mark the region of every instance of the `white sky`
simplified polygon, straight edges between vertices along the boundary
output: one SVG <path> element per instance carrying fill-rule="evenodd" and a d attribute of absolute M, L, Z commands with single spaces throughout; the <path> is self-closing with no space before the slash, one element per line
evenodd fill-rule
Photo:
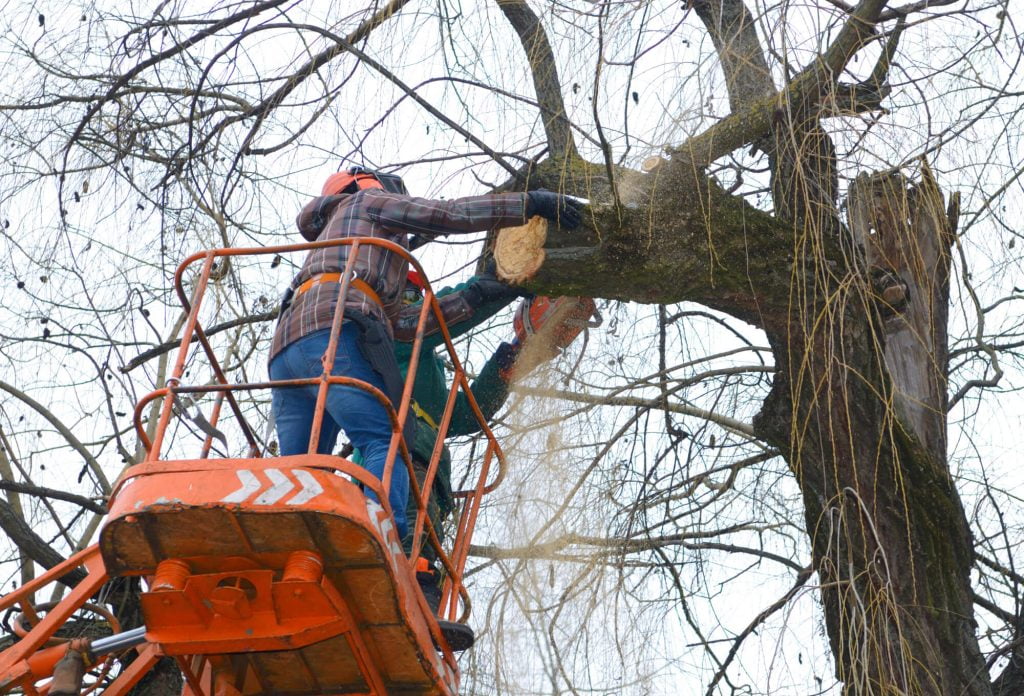
<path fill-rule="evenodd" d="M 139 341 L 100 358 L 121 365 L 167 332 L 176 315 L 173 305 L 163 303 L 173 266 L 160 264 L 154 248 L 166 243 L 172 260 L 220 242 L 212 224 L 186 215 L 163 220 L 110 174 L 69 176 L 68 187 L 85 192 L 60 235 L 52 180 L 8 198 L 0 185 L 0 219 L 10 218 L 16 226 L 0 244 L 6 289 L 18 277 L 28 285 L 0 310 L 0 334 L 39 336 L 43 314 L 75 333 L 86 298 L 102 307 L 120 307 L 127 287 L 140 287 L 152 327 L 134 309 L 108 322 L 117 338 Z M 864 118 L 830 122 L 847 176 L 914 156 L 927 147 L 942 188 L 962 190 L 967 221 L 1019 166 L 1020 97 L 993 105 L 986 101 L 999 84 L 1024 92 L 1013 27 L 1007 24 L 993 48 L 980 50 L 965 78 L 944 68 L 976 30 L 998 22 L 992 9 L 971 20 L 956 19 L 913 27 L 904 40 L 893 76 L 898 83 L 881 122 L 868 129 Z M 360 146 L 366 164 L 414 162 L 468 152 L 471 146 L 407 99 L 389 113 L 400 92 L 359 69 L 327 115 L 295 146 L 254 163 L 267 179 L 233 197 L 231 211 L 250 229 L 232 233 L 231 242 L 246 245 L 294 241 L 291 219 L 300 204 L 376 121 L 388 115 Z M 618 156 L 631 165 L 723 117 L 729 107 L 706 33 L 692 15 L 668 42 L 661 34 L 681 21 L 677 3 L 655 4 L 647 17 L 620 9 L 613 22 L 618 28 L 648 22 L 640 44 L 649 49 L 632 73 L 625 67 L 607 66 L 601 86 L 602 119 Z M 573 604 L 559 620 L 566 651 L 573 648 L 572 618 L 593 611 L 587 657 L 566 661 L 569 668 L 611 694 L 624 663 L 627 681 L 649 667 L 651 676 L 624 693 L 700 693 L 713 670 L 679 611 L 654 620 L 665 608 L 635 599 L 627 606 Z M 455 48 L 439 45 L 435 3 L 415 3 L 373 35 L 366 50 L 412 86 L 446 71 L 531 97 L 532 87 L 498 9 L 464 2 Z M 550 500 L 573 484 L 579 457 L 551 453 L 551 441 L 570 439 L 590 449 L 632 413 L 604 407 L 598 417 L 536 430 L 513 448 L 514 475 L 498 493 L 476 543 L 523 543 Z M 976 485 L 982 471 L 1007 491 L 1001 497 L 1019 531 L 1019 435 L 1024 407 L 1015 393 L 960 404 L 950 419 L 951 458 L 971 517 L 977 504 L 986 527 L 993 518 Z M 729 675 L 774 694 L 806 694 L 832 683 L 813 582 L 746 644 Z M 105 416 L 92 365 L 40 343 L 0 343 L 0 378 L 28 390 L 88 441 Z M 708 552 L 679 569 L 695 599 L 691 609 L 701 625 L 723 625 L 707 639 L 727 639 L 790 586 L 793 572 L 767 564 L 727 583 L 746 564 L 727 554 Z M 477 575 L 475 626 L 489 628 L 471 657 L 483 694 L 491 676 L 545 693 L 554 672 L 536 630 L 508 637 L 538 617 L 510 600 L 483 611 L 500 579 L 494 572 Z M 54 3 L 0 3 L 0 27 L 9 31 L 0 55 L 0 101 L 46 89 L 7 48 L 17 35 L 41 52 L 85 50 L 120 33 L 117 26 L 84 25 L 72 46 L 54 28 L 76 26 L 81 7 Z M 591 336 L 580 377 L 607 388 L 656 370 L 654 307 L 605 306 L 606 325 Z M 498 150 L 514 152 L 540 132 L 535 110 L 480 89 L 437 82 L 417 91 Z M 984 305 L 1020 286 L 1019 252 L 1008 247 L 1016 234 L 983 213 L 963 241 L 974 285 Z M 596 43 L 590 19 L 570 23 L 562 12 L 547 18 L 571 115 L 592 133 L 590 101 Z M 38 483 L 76 490 L 79 464 L 23 406 L 4 398 L 3 415 Z M 401 169 L 413 194 L 450 197 L 487 190 L 483 182 L 503 182 L 503 171 L 480 156 L 472 172 L 461 159 L 413 165 Z M 768 15 L 763 26 L 778 42 L 786 19 L 788 58 L 799 65 L 818 38 L 821 18 L 810 5 Z M 283 57 L 302 54 L 292 39 L 269 33 L 250 45 L 247 59 L 222 64 L 218 71 L 277 75 Z M 781 506 L 797 494 L 780 461 L 744 473 L 737 488 L 754 491 L 744 505 Z M 534 610 L 580 580 L 573 564 L 558 564 L 554 583 L 542 562 L 517 581 L 525 607 Z M 463 279 L 478 250 L 473 246 L 432 245 L 418 255 L 435 278 Z M 245 303 L 275 297 L 293 272 L 285 263 L 272 272 L 265 262 L 243 270 Z M 685 355 L 720 350 L 738 341 L 711 322 L 694 319 L 677 341 Z M 470 366 L 479 367 L 497 342 L 511 336 L 506 312 L 469 347 Z M 682 393 L 694 402 L 749 422 L 761 399 L 716 403 L 697 388 Z M 153 387 L 151 369 L 133 372 L 113 407 L 129 414 L 132 400 Z M 541 414 L 565 412 L 567 403 L 532 399 L 510 418 L 511 427 L 529 425 Z M 338 20 L 338 3 L 311 2 L 292 12 L 293 19 L 328 24 Z M 1024 217 L 1019 181 L 992 204 L 1004 221 Z M 259 143 L 275 143 L 288 133 L 298 107 L 277 115 Z M 777 552 L 807 561 L 806 541 L 778 536 L 766 540 Z M 987 318 L 989 334 L 1017 323 L 1018 309 L 1011 301 Z M 938 144 L 934 135 L 965 115 L 980 119 L 954 141 Z M 606 45 L 607 59 L 620 62 L 635 50 L 635 34 Z M 977 318 L 953 308 L 951 335 L 969 337 Z M 44 142 L 35 156 L 19 162 L 35 169 L 53 161 L 54 145 Z M 608 531 L 584 509 L 572 518 L 579 530 Z M 258 352 L 248 362 L 249 377 L 263 378 L 265 354 Z M 1021 385 L 1019 371 L 1007 361 L 1003 390 Z M 323 73 L 337 83 L 352 65 L 341 60 Z M 639 587 L 640 598 L 670 591 L 657 580 Z M 99 456 L 113 476 L 121 463 L 110 447 Z M 952 376 L 957 384 L 981 374 L 978 362 Z M 42 450 L 28 436 L 21 415 L 42 432 Z M 497 616 L 502 622 L 501 660 L 493 651 Z M 729 541 L 756 545 L 760 534 L 750 533 Z M 868 50 L 854 68 L 869 70 L 873 54 Z M 746 520 L 752 508 L 717 513 Z M 39 30 L 35 13 L 46 13 L 48 32 Z M 963 302 L 959 270 L 953 307 Z M 241 300 L 226 291 L 222 299 L 237 309 Z M 636 456 L 623 446 L 607 459 Z M 89 279 L 88 293 L 77 283 L 76 270 Z M 751 364 L 748 355 L 715 364 Z M 9 182 L 10 166 L 3 163 L 0 182 Z M 615 580 L 595 571 L 594 584 Z M 764 338 L 749 330 L 752 343 L 764 346 Z M 580 142 L 585 155 L 595 157 L 595 148 Z M 722 524 L 709 515 L 701 524 Z M 77 389 L 50 386 L 76 382 Z"/>

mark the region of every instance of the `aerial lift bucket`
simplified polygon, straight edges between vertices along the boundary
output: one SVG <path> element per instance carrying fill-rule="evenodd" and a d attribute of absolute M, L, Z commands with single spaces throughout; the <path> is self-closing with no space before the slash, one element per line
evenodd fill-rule
<path fill-rule="evenodd" d="M 0 693 L 65 696 L 101 689 L 112 696 L 128 693 L 162 657 L 173 657 L 185 678 L 183 696 L 456 694 L 460 678 L 454 654 L 416 581 L 415 560 L 423 541 L 417 538 L 410 558 L 406 555 L 387 508 L 388 482 L 393 465 L 412 466 L 401 433 L 409 408 L 417 358 L 412 358 L 401 405 L 394 411 L 384 394 L 364 383 L 330 374 L 329 362 L 321 379 L 232 384 L 227 379 L 197 318 L 215 258 L 248 254 L 275 254 L 341 244 L 351 245 L 350 265 L 361 245 L 379 245 L 406 257 L 422 275 L 423 271 L 404 249 L 385 240 L 359 238 L 254 250 L 228 249 L 198 253 L 179 266 L 175 281 L 188 316 L 177 360 L 166 386 L 145 397 L 136 408 L 136 429 L 149 454 L 144 462 L 128 468 L 116 482 L 98 544 L 0 599 L 0 611 L 20 609 L 21 636 L 0 655 Z M 235 397 L 237 391 L 318 384 L 324 398 L 330 385 L 343 384 L 365 389 L 386 405 L 394 433 L 383 482 L 345 458 L 314 453 L 324 403 L 320 398 L 308 454 L 266 458 Z M 434 311 L 455 368 L 455 378 L 441 423 L 439 441 L 444 438 L 459 388 L 467 395 L 489 442 L 473 488 L 455 493 L 462 502 L 451 552 L 444 550 L 424 511 L 442 448 L 436 446 L 422 491 L 409 471 L 419 510 L 415 529 L 424 531 L 446 572 L 441 614 L 444 619 L 466 621 L 470 603 L 461 579 L 481 499 L 502 480 L 504 458 L 476 405 L 433 294 L 427 286 L 413 353 L 418 357 L 428 311 Z M 141 577 L 147 588 L 137 597 L 145 625 L 101 639 L 60 640 L 59 630 L 114 577 Z M 202 451 L 197 459 L 161 459 L 161 444 L 181 399 L 207 393 L 217 395 Z M 250 447 L 244 458 L 210 458 L 212 440 L 225 401 L 236 417 Z M 181 381 L 192 340 L 200 342 L 216 376 L 216 384 L 186 387 Z M 81 566 L 87 573 L 63 599 L 42 616 L 31 602 L 36 591 L 67 576 Z M 141 415 L 150 403 L 160 400 L 161 411 L 152 443 L 143 428 Z M 197 260 L 204 262 L 191 300 L 185 296 L 181 278 L 186 267 Z M 131 648 L 136 658 L 114 676 L 114 658 Z M 338 301 L 331 346 L 341 329 L 344 303 Z M 380 505 L 364 493 L 372 490 Z"/>

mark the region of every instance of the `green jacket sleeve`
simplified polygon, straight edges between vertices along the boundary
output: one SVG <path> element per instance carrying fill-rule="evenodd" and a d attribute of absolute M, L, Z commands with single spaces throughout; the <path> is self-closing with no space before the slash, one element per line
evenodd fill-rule
<path fill-rule="evenodd" d="M 414 385 L 414 397 L 421 407 L 437 422 L 441 420 L 448 395 L 450 381 L 445 372 L 438 348 L 443 345 L 443 336 L 435 323 L 427 328 Z M 474 311 L 460 295 L 479 278 L 475 276 L 466 282 L 440 291 L 436 294 L 444 309 L 458 306 L 459 301 L 467 311 L 457 312 L 444 312 L 449 331 L 453 338 L 463 335 L 489 319 L 509 304 L 514 297 L 482 303 Z M 507 399 L 508 390 L 499 373 L 502 365 L 497 352 L 487 362 L 470 387 L 486 420 L 490 420 Z M 395 355 L 404 376 L 411 361 L 415 327 L 422 302 L 406 306 L 402 314 L 411 316 L 412 331 L 403 331 L 400 324 L 395 326 Z M 480 428 L 465 394 L 460 391 L 457 395 L 448 436 L 477 433 Z"/>
<path fill-rule="evenodd" d="M 485 420 L 489 422 L 506 401 L 508 396 L 508 385 L 500 376 L 500 360 L 496 352 L 486 363 L 470 387 Z M 449 436 L 466 435 L 479 432 L 481 428 L 473 413 L 465 393 L 460 392 L 457 397 L 448 434 Z"/>
<path fill-rule="evenodd" d="M 446 287 L 436 293 L 448 329 L 453 339 L 466 333 L 489 319 L 517 298 L 512 295 L 508 298 L 484 303 L 474 309 L 463 296 L 466 290 L 479 278 L 474 275 L 467 281 L 452 287 Z M 422 300 L 403 307 L 394 325 L 394 331 L 397 353 L 401 359 L 401 347 L 404 342 L 410 344 L 414 341 Z M 444 344 L 443 335 L 432 311 L 428 312 L 423 345 L 426 350 L 433 350 Z"/>

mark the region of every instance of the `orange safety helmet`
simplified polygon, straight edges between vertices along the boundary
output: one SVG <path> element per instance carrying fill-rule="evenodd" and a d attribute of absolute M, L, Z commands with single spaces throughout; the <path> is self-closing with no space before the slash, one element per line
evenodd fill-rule
<path fill-rule="evenodd" d="M 426 290 L 426 285 L 422 276 L 417 270 L 410 269 L 407 274 L 407 282 L 415 286 L 421 291 Z"/>
<path fill-rule="evenodd" d="M 402 294 L 402 298 L 403 304 L 414 304 L 422 300 L 425 287 L 425 283 L 423 278 L 415 269 L 410 269 L 407 274 L 407 282 Z"/>
<path fill-rule="evenodd" d="M 375 171 L 361 166 L 354 166 L 343 172 L 339 172 L 329 176 L 323 185 L 321 195 L 325 196 L 343 193 L 351 193 L 359 190 L 372 189 L 379 189 L 408 196 L 408 192 L 400 176 Z"/>
<path fill-rule="evenodd" d="M 383 189 L 384 187 L 376 177 L 369 173 L 362 173 L 355 174 L 348 172 L 339 172 L 329 176 L 324 183 L 322 190 L 321 195 L 326 196 L 338 194 L 345 192 L 355 183 L 357 190 L 370 189 Z"/>

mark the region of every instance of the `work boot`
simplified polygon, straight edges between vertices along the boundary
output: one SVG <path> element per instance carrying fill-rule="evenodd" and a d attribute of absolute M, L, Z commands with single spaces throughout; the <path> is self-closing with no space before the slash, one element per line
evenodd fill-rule
<path fill-rule="evenodd" d="M 416 568 L 416 579 L 432 613 L 436 619 L 441 600 L 441 582 L 440 573 L 424 558 L 418 558 Z M 475 641 L 475 635 L 472 629 L 466 625 L 437 618 L 440 630 L 450 649 L 454 652 L 460 652 L 471 648 Z M 435 645 L 439 650 L 440 646 Z"/>
<path fill-rule="evenodd" d="M 442 634 L 452 652 L 461 652 L 467 650 L 473 646 L 475 642 L 475 635 L 471 627 L 464 624 L 438 619 L 438 623 Z M 440 646 L 435 645 L 435 647 L 440 648 Z"/>

